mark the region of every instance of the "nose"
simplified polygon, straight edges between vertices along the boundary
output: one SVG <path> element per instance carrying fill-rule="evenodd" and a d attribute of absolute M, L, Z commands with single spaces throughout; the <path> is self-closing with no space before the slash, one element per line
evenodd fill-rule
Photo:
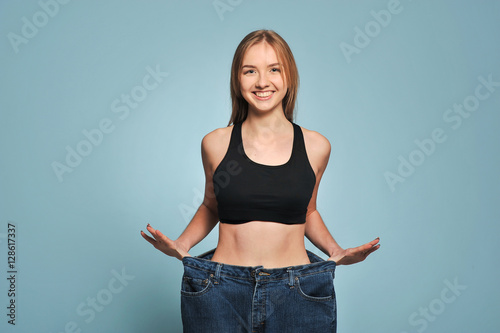
<path fill-rule="evenodd" d="M 262 74 L 264 75 L 259 75 L 258 79 L 256 83 L 256 88 L 257 88 L 261 89 L 269 86 L 269 80 L 266 74 Z"/>

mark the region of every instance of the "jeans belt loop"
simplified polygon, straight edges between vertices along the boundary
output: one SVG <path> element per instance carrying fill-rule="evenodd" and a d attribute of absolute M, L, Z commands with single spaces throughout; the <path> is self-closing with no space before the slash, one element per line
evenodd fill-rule
<path fill-rule="evenodd" d="M 294 271 L 290 268 L 288 268 L 287 271 L 289 275 L 289 284 L 290 288 L 293 288 L 294 286 Z"/>
<path fill-rule="evenodd" d="M 216 267 L 215 274 L 215 278 L 214 283 L 217 284 L 219 283 L 220 277 L 220 273 L 222 266 L 221 262 L 220 264 L 219 262 Z"/>

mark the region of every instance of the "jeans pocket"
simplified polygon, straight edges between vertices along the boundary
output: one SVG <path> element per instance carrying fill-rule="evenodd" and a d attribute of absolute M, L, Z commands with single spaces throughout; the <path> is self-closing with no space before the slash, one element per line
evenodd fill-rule
<path fill-rule="evenodd" d="M 182 277 L 181 294 L 184 296 L 200 296 L 204 294 L 211 288 L 212 284 L 211 280 L 208 278 L 203 279 L 195 277 L 188 276 L 184 274 L 183 279 Z"/>
<path fill-rule="evenodd" d="M 213 285 L 212 278 L 213 275 L 208 271 L 192 265 L 192 260 L 198 260 L 198 259 L 189 257 L 189 258 L 184 257 L 183 260 L 184 270 L 182 278 L 181 291 L 181 296 L 200 296 L 204 294 L 210 290 Z"/>
<path fill-rule="evenodd" d="M 303 297 L 308 300 L 315 301 L 327 301 L 335 299 L 335 293 L 333 281 L 334 279 L 332 270 L 306 275 L 296 277 L 297 287 L 298 293 Z"/>

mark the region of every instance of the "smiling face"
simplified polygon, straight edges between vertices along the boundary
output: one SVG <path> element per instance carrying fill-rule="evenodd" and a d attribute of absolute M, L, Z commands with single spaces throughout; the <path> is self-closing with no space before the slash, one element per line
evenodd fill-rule
<path fill-rule="evenodd" d="M 250 47 L 245 54 L 243 58 L 240 77 L 240 90 L 243 97 L 248 103 L 248 111 L 260 113 L 267 112 L 279 112 L 283 113 L 282 101 L 286 94 L 287 90 L 286 82 L 284 78 L 283 67 L 279 62 L 275 51 L 267 42 L 260 42 Z"/>

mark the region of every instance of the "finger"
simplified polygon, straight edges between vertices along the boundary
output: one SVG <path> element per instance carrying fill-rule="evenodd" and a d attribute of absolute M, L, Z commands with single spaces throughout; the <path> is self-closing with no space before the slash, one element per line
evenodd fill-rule
<path fill-rule="evenodd" d="M 161 241 L 161 237 L 158 234 L 158 230 L 155 230 L 148 222 L 146 229 L 150 232 L 153 237 L 151 237 L 145 234 L 149 239 L 148 239 L 153 245 L 157 244 L 160 239 Z"/>
<path fill-rule="evenodd" d="M 380 238 L 376 238 L 376 239 L 372 241 L 361 246 L 359 247 L 363 248 L 363 251 L 367 251 L 372 249 L 372 248 L 376 247 L 378 243 L 380 240 Z"/>
<path fill-rule="evenodd" d="M 365 258 L 378 247 L 375 245 L 376 246 L 371 245 L 371 241 L 370 243 L 368 243 L 352 249 L 353 256 L 354 255 L 360 255 Z"/>
<path fill-rule="evenodd" d="M 357 247 L 353 249 L 356 252 L 365 252 L 371 249 L 373 246 L 370 241 L 370 243 L 367 243 Z"/>
<path fill-rule="evenodd" d="M 380 244 L 377 245 L 373 247 L 369 250 L 366 252 L 366 256 L 367 256 L 372 253 L 379 249 L 380 248 Z"/>
<path fill-rule="evenodd" d="M 154 234 L 156 230 L 148 223 L 146 228 L 150 233 Z"/>
<path fill-rule="evenodd" d="M 373 253 L 374 252 L 380 248 L 380 244 L 379 244 L 375 246 L 371 249 L 370 249 L 369 253 Z"/>
<path fill-rule="evenodd" d="M 366 244 L 370 244 L 372 246 L 376 245 L 380 240 L 380 237 L 377 237 L 376 239 Z"/>
<path fill-rule="evenodd" d="M 147 234 L 142 230 L 140 231 L 142 236 L 146 239 L 152 239 L 152 237 Z"/>
<path fill-rule="evenodd" d="M 155 245 L 156 241 L 156 240 L 149 236 L 144 232 L 141 229 L 141 234 L 144 239 L 153 245 Z"/>
<path fill-rule="evenodd" d="M 147 227 L 147 229 L 151 234 L 155 240 L 158 240 L 160 238 L 157 233 L 159 231 L 157 230 L 156 230 L 148 224 Z"/>
<path fill-rule="evenodd" d="M 159 243 L 164 244 L 169 247 L 175 247 L 173 243 L 174 243 L 173 241 L 163 234 L 158 230 L 156 230 L 156 238 L 158 242 Z"/>
<path fill-rule="evenodd" d="M 170 241 L 170 239 L 168 237 L 161 233 L 161 231 L 157 230 L 156 231 L 156 235 L 164 241 Z"/>

